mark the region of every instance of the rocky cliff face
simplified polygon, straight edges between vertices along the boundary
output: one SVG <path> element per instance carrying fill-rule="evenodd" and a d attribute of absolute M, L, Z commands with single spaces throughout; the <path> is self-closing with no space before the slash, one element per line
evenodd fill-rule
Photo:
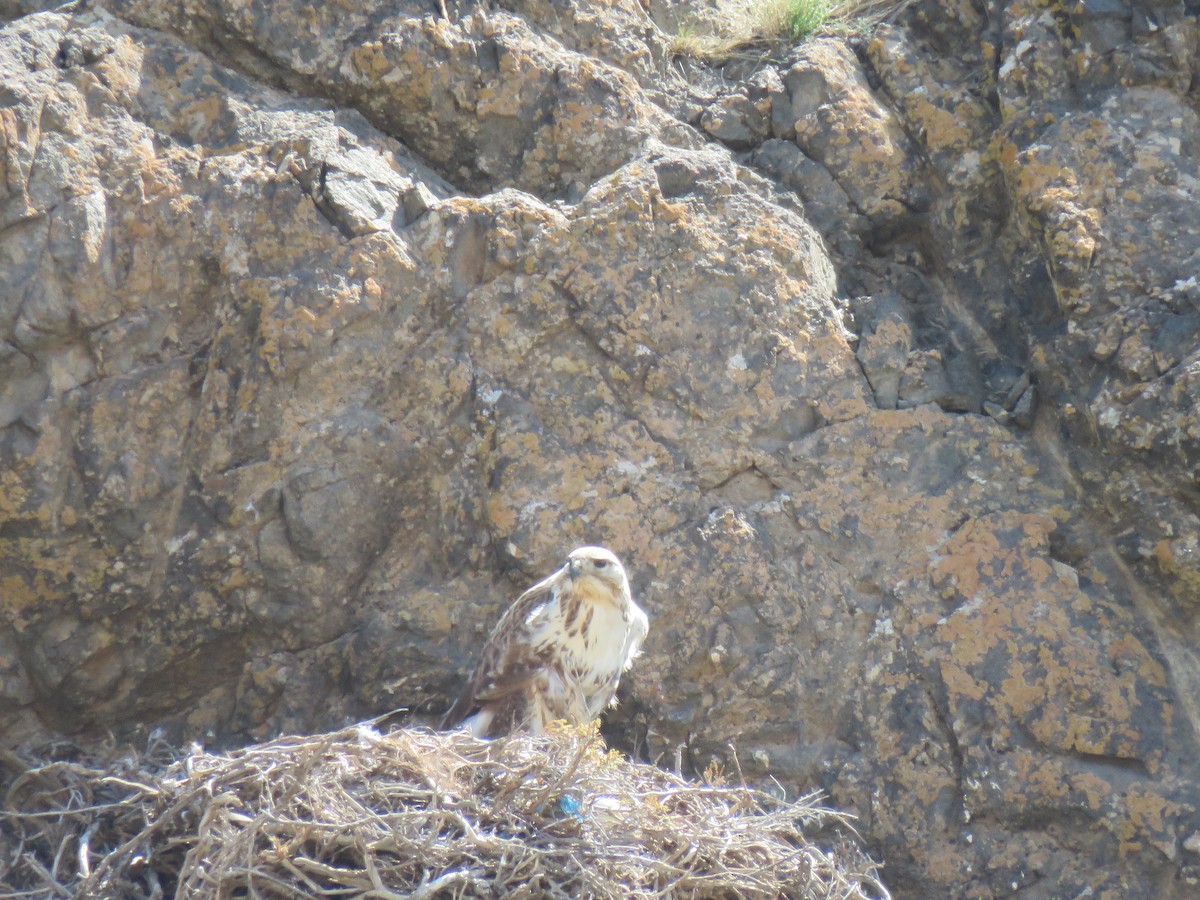
<path fill-rule="evenodd" d="M 438 713 L 462 681 L 497 610 L 577 542 L 605 542 L 625 558 L 652 632 L 609 728 L 626 750 L 706 767 L 714 758 L 797 792 L 818 787 L 854 813 L 896 892 L 936 896 L 1189 896 L 1200 872 L 1200 661 L 1196 620 L 1200 591 L 1200 125 L 1194 92 L 1200 36 L 1191 4 L 920 0 L 864 37 L 824 36 L 776 57 L 710 68 L 672 61 L 661 29 L 679 10 L 623 0 L 506 0 L 497 6 L 354 0 L 102 0 L 44 12 L 37 0 L 0 0 L 0 731 L 7 745 L 163 727 L 178 739 L 230 742 L 337 724 L 397 707 Z"/>

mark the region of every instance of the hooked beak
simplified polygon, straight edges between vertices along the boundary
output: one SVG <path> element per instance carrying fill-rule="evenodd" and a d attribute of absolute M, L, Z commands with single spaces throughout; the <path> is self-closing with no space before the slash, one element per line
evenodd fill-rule
<path fill-rule="evenodd" d="M 581 564 L 579 560 L 572 559 L 568 561 L 567 566 L 569 576 L 573 582 L 579 577 Z"/>

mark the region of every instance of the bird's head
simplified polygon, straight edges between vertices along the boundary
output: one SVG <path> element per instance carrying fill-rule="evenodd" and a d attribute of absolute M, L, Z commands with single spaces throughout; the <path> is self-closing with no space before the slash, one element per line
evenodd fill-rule
<path fill-rule="evenodd" d="M 585 546 L 574 549 L 568 556 L 566 566 L 570 578 L 574 581 L 590 577 L 611 585 L 621 591 L 628 592 L 628 582 L 624 568 L 616 556 L 606 548 L 594 546 Z"/>

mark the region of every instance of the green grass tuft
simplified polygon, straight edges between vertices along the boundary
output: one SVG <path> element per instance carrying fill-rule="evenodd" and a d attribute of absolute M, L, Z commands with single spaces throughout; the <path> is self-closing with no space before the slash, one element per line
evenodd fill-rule
<path fill-rule="evenodd" d="M 835 5 L 835 0 L 768 0 L 759 7 L 764 36 L 773 35 L 796 42 L 803 40 L 814 33 L 826 23 Z"/>
<path fill-rule="evenodd" d="M 672 43 L 671 51 L 677 55 L 715 62 L 743 54 L 752 49 L 799 43 L 822 31 L 841 32 L 862 30 L 899 12 L 913 0 L 726 0 L 716 18 L 682 24 Z"/>

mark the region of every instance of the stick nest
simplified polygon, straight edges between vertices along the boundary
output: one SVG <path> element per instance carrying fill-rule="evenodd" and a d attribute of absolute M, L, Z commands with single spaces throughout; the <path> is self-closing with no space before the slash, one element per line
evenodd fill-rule
<path fill-rule="evenodd" d="M 554 728 L 548 734 L 483 742 L 464 733 L 408 729 L 385 734 L 362 726 L 313 737 L 287 737 L 227 754 L 206 753 L 196 746 L 182 758 L 163 758 L 162 749 L 105 760 L 51 759 L 32 765 L 11 754 L 0 755 L 0 895 L 48 897 L 338 897 L 363 898 L 504 897 L 887 898 L 870 861 L 846 835 L 846 817 L 817 806 L 812 797 L 791 803 L 743 786 L 693 782 L 606 750 L 594 727 Z M 842 834 L 836 853 L 820 849 L 811 840 L 815 834 Z"/>

